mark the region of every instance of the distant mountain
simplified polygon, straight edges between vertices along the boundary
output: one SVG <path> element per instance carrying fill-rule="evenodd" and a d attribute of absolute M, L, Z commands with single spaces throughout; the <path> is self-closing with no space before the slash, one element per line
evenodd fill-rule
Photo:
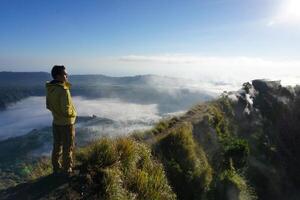
<path fill-rule="evenodd" d="M 50 80 L 51 76 L 49 73 L 43 72 L 0 72 L 0 83 L 1 87 L 6 86 L 34 86 L 41 85 L 42 82 L 43 84 L 46 80 Z"/>
<path fill-rule="evenodd" d="M 160 84 L 173 83 L 174 85 L 179 82 L 185 80 L 183 79 L 163 76 L 153 75 L 139 75 L 135 76 L 113 77 L 98 74 L 94 75 L 70 75 L 69 78 L 72 83 L 81 84 L 107 84 L 120 85 L 124 84 L 126 85 L 131 84 L 136 85 L 140 84 L 145 85 L 152 84 L 154 80 Z M 46 72 L 10 72 L 2 71 L 0 74 L 0 83 L 3 87 L 3 85 L 12 85 L 21 86 L 40 85 L 44 86 L 44 82 L 52 80 L 51 74 Z"/>
<path fill-rule="evenodd" d="M 158 104 L 159 108 L 161 112 L 173 112 L 187 109 L 191 106 L 200 101 L 205 101 L 210 99 L 216 94 L 197 88 L 190 89 L 189 85 L 193 83 L 191 80 L 152 75 L 144 75 L 125 77 L 112 77 L 101 75 L 71 75 L 69 79 L 73 86 L 71 91 L 74 96 L 81 96 L 89 98 L 118 98 L 124 101 L 142 104 Z M 14 103 L 27 97 L 32 96 L 45 96 L 45 82 L 51 80 L 51 77 L 49 73 L 41 72 L 0 72 L 0 109 L 5 109 L 10 103 Z"/>

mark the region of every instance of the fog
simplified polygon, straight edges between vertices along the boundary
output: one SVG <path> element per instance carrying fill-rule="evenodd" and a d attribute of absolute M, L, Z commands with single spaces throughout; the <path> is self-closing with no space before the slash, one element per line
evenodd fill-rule
<path fill-rule="evenodd" d="M 45 98 L 41 97 L 30 97 L 8 107 L 8 109 L 4 111 L 0 112 L 0 140 L 9 137 L 21 135 L 25 134 L 31 130 L 35 128 L 37 129 L 45 126 L 49 126 L 51 122 L 51 114 L 46 110 L 45 105 Z"/>
<path fill-rule="evenodd" d="M 99 117 L 105 118 L 112 119 L 116 121 L 128 121 L 135 120 L 148 121 L 153 120 L 157 121 L 159 119 L 157 106 L 156 104 L 144 105 L 137 104 L 124 102 L 118 99 L 109 99 L 105 98 L 97 99 L 88 99 L 81 97 L 74 97 L 73 100 L 78 113 L 81 116 L 88 116 L 95 115 Z"/>
<path fill-rule="evenodd" d="M 162 118 L 158 113 L 157 105 L 154 104 L 150 105 L 142 105 L 123 102 L 117 99 L 96 99 L 90 100 L 79 97 L 73 97 L 74 102 L 79 116 L 88 116 L 95 115 L 99 117 L 107 118 L 116 121 L 116 124 L 108 126 L 108 125 L 100 127 L 92 125 L 88 128 L 96 129 L 107 133 L 111 132 L 115 134 L 119 131 L 121 133 L 138 129 L 150 128 L 152 124 Z M 0 112 L 0 141 L 9 137 L 24 135 L 33 129 L 39 129 L 47 126 L 51 126 L 52 120 L 51 113 L 45 107 L 45 97 L 30 97 L 10 106 L 9 106 L 7 110 Z"/>

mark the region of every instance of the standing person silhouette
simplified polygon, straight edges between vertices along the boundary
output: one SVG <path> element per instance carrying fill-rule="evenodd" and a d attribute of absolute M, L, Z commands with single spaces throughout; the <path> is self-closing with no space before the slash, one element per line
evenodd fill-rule
<path fill-rule="evenodd" d="M 75 126 L 74 126 L 77 114 L 71 96 L 70 91 L 71 85 L 68 81 L 67 77 L 68 77 L 65 67 L 62 65 L 56 65 L 52 68 L 51 73 L 53 80 L 50 82 L 46 82 L 46 89 L 47 93 L 46 98 L 46 107 L 51 111 L 53 118 L 52 129 L 53 127 L 53 147 L 52 156 L 53 174 L 60 174 L 71 175 L 72 171 L 73 164 L 73 153 L 75 145 Z"/>

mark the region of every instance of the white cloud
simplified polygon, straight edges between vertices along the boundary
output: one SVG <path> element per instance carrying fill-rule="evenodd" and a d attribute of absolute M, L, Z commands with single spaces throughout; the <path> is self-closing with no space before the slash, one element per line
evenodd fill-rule
<path fill-rule="evenodd" d="M 255 57 L 236 56 L 230 57 L 224 57 L 202 56 L 191 55 L 177 54 L 167 54 L 165 55 L 152 55 L 148 56 L 142 55 L 131 55 L 120 57 L 120 61 L 131 62 L 148 62 L 166 64 L 179 64 L 192 65 L 201 64 L 207 66 L 215 66 L 222 67 L 226 66 L 251 67 L 257 66 L 272 67 L 280 65 L 299 65 L 300 61 L 276 61 Z"/>
<path fill-rule="evenodd" d="M 300 83 L 300 59 L 296 60 L 288 59 L 268 59 L 259 57 L 239 56 L 206 56 L 195 54 L 168 54 L 146 55 L 134 55 L 129 55 L 109 57 L 71 57 L 44 59 L 37 60 L 35 63 L 42 63 L 38 66 L 48 66 L 42 69 L 36 68 L 37 64 L 32 67 L 30 71 L 50 71 L 51 66 L 55 63 L 63 63 L 68 67 L 68 71 L 72 74 L 104 74 L 114 76 L 122 76 L 146 74 L 154 74 L 196 79 L 206 82 L 220 82 L 229 83 L 235 85 L 239 85 L 244 82 L 259 78 L 279 79 L 288 84 Z M 13 70 L 22 71 L 21 69 L 3 68 L 0 67 L 0 70 Z M 25 62 L 21 61 L 19 62 L 29 66 L 29 61 Z"/>
<path fill-rule="evenodd" d="M 74 97 L 74 103 L 77 109 L 78 114 L 82 116 L 87 116 L 96 115 L 99 117 L 112 119 L 118 121 L 133 121 L 137 120 L 146 121 L 152 121 L 152 120 L 156 121 L 160 119 L 158 109 L 156 104 L 144 105 L 126 102 L 122 102 L 121 100 L 117 99 L 107 99 L 103 98 L 99 99 L 88 99 L 76 96 L 78 97 Z"/>
<path fill-rule="evenodd" d="M 106 118 L 114 120 L 117 124 L 108 125 L 99 127 L 93 127 L 105 132 L 112 132 L 117 134 L 124 133 L 128 133 L 133 130 L 137 129 L 150 128 L 152 124 L 160 120 L 162 116 L 159 115 L 159 112 L 156 104 L 148 105 L 144 105 L 126 102 L 116 99 L 87 99 L 77 96 L 73 97 L 73 99 L 79 116 L 87 116 L 96 115 L 102 118 Z M 0 140 L 11 137 L 23 135 L 34 129 L 39 129 L 44 127 L 51 126 L 52 120 L 51 113 L 45 107 L 45 97 L 30 97 L 9 106 L 7 110 L 0 112 Z"/>
<path fill-rule="evenodd" d="M 239 56 L 235 57 L 215 57 L 191 55 L 175 55 L 170 54 L 166 55 L 152 55 L 148 56 L 142 55 L 130 55 L 121 57 L 120 60 L 124 63 L 131 63 L 131 65 L 137 65 L 141 67 L 146 66 L 152 66 L 152 71 L 159 71 L 168 75 L 189 77 L 190 78 L 201 78 L 207 80 L 219 81 L 232 83 L 235 82 L 239 84 L 242 82 L 254 79 L 261 78 L 277 79 L 284 80 L 293 78 L 293 82 L 290 82 L 293 85 L 295 81 L 300 84 L 300 60 L 285 60 L 265 59 L 257 57 L 243 57 Z M 289 83 L 288 80 L 284 82 Z"/>

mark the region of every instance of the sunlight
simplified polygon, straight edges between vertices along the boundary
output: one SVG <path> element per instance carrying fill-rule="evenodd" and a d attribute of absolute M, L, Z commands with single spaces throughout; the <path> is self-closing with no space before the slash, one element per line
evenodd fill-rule
<path fill-rule="evenodd" d="M 291 24 L 300 23 L 300 11 L 299 13 L 300 5 L 300 1 L 298 0 L 284 0 L 279 6 L 277 13 L 274 18 L 269 24 L 269 25 L 278 24 Z"/>
<path fill-rule="evenodd" d="M 283 9 L 284 11 L 284 16 L 288 19 L 292 21 L 295 20 L 300 20 L 300 14 L 299 10 L 300 6 L 300 1 L 298 0 L 288 0 L 286 6 L 285 5 Z"/>

